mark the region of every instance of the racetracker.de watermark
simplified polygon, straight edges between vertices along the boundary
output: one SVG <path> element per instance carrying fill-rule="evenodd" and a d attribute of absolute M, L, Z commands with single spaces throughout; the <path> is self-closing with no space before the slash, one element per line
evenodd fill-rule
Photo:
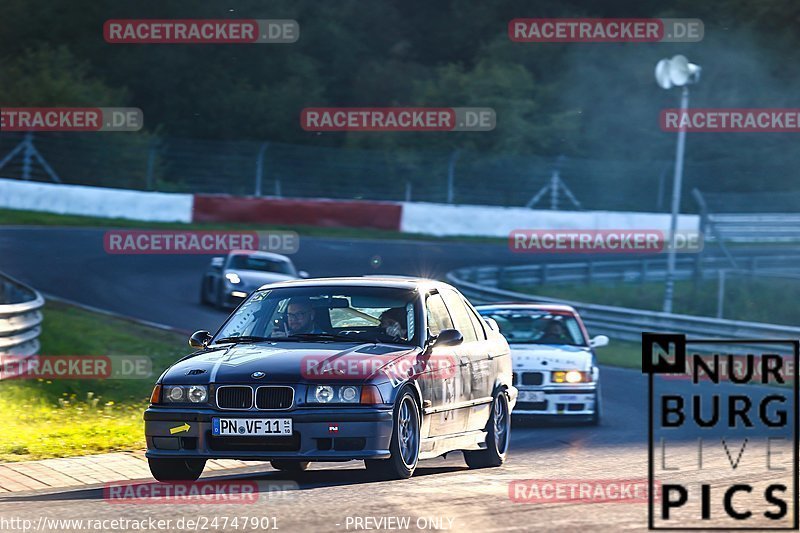
<path fill-rule="evenodd" d="M 510 483 L 508 491 L 509 497 L 513 503 L 561 504 L 566 503 L 646 503 L 648 499 L 648 479 L 529 479 L 527 480 L 515 480 Z"/>
<path fill-rule="evenodd" d="M 684 111 L 676 108 L 661 110 L 660 117 L 660 126 L 663 131 L 672 132 L 686 131 L 693 132 L 800 132 L 800 108 L 720 108 L 716 109 L 706 108 L 693 109 Z"/>
<path fill-rule="evenodd" d="M 257 19 L 244 19 L 240 20 L 226 19 L 196 19 L 148 20 L 121 19 L 105 21 L 103 32 L 105 41 L 112 44 L 281 44 L 294 43 L 299 39 L 300 29 L 297 21 L 288 19 L 275 20 Z"/>
<path fill-rule="evenodd" d="M 297 482 L 289 481 L 226 481 L 201 480 L 203 481 L 169 482 L 114 482 L 106 484 L 103 490 L 103 497 L 106 502 L 112 504 L 136 504 L 140 505 L 181 504 L 191 505 L 196 504 L 239 504 L 246 505 L 258 503 L 260 499 L 269 500 L 287 499 L 295 496 L 299 486 Z"/>
<path fill-rule="evenodd" d="M 576 18 L 572 19 L 558 18 L 519 18 L 510 21 L 508 25 L 508 37 L 515 42 L 540 43 L 553 43 L 604 42 L 608 43 L 629 42 L 700 42 L 704 37 L 704 23 L 699 19 L 654 19 Z"/>
<path fill-rule="evenodd" d="M 104 248 L 107 254 L 208 254 L 227 253 L 234 250 L 255 251 L 265 251 L 283 254 L 293 254 L 299 250 L 299 235 L 292 231 L 258 231 L 240 232 L 218 231 L 168 230 L 111 230 L 104 233 Z"/>
<path fill-rule="evenodd" d="M 300 123 L 302 128 L 307 131 L 480 131 L 492 131 L 496 125 L 496 114 L 493 108 L 420 108 L 387 107 L 383 108 L 306 108 L 301 112 Z"/>
<path fill-rule="evenodd" d="M 140 108 L 126 108 L 122 107 L 108 108 L 30 107 L 1 107 L 0 112 L 0 131 L 7 131 L 19 132 L 24 131 L 57 132 L 137 131 L 143 127 L 143 114 Z"/>
<path fill-rule="evenodd" d="M 409 379 L 446 379 L 454 376 L 458 363 L 454 355 L 439 355 L 419 356 L 415 354 L 411 354 L 399 357 L 390 355 L 384 356 L 350 353 L 334 359 L 327 355 L 312 355 L 304 356 L 301 360 L 301 376 L 307 380 L 361 380 L 370 378 L 377 373 L 381 373 L 394 383 L 399 383 Z"/>
<path fill-rule="evenodd" d="M 136 355 L 102 356 L 94 355 L 45 356 L 39 355 L 28 356 L 18 355 L 0 355 L 0 380 L 8 380 L 17 379 L 21 380 L 40 379 L 48 380 L 65 379 L 148 379 L 153 377 L 153 365 L 151 357 Z"/>
<path fill-rule="evenodd" d="M 676 232 L 674 239 L 668 239 L 666 233 L 660 230 L 628 230 L 624 229 L 592 230 L 553 230 L 515 229 L 509 235 L 509 247 L 513 252 L 524 253 L 612 253 L 617 254 L 626 253 L 635 254 L 668 252 L 672 245 L 676 252 L 689 253 L 697 253 L 703 249 L 703 234 L 696 232 Z"/>

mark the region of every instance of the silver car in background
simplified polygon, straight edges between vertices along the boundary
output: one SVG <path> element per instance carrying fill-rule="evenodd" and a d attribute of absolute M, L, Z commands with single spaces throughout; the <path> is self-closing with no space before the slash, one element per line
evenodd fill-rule
<path fill-rule="evenodd" d="M 200 295 L 200 302 L 205 305 L 212 305 L 219 308 L 230 308 L 238 306 L 250 293 L 265 284 L 308 277 L 308 272 L 298 271 L 290 258 L 284 255 L 269 252 L 249 250 L 233 250 L 226 256 L 213 257 L 202 279 Z"/>

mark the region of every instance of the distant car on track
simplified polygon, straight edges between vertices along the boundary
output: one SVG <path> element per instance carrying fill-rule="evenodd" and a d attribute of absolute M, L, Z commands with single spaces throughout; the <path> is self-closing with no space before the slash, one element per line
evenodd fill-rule
<path fill-rule="evenodd" d="M 594 349 L 608 344 L 609 338 L 601 334 L 591 339 L 577 311 L 572 306 L 548 304 L 497 304 L 478 306 L 477 309 L 482 316 L 495 322 L 511 347 L 515 385 L 519 390 L 519 396 L 514 415 L 540 415 L 582 418 L 595 425 L 600 423 L 602 411 L 602 402 L 600 390 L 600 374 Z"/>
<path fill-rule="evenodd" d="M 208 459 L 269 460 L 277 470 L 304 471 L 310 462 L 364 460 L 367 469 L 384 478 L 409 478 L 419 461 L 461 449 L 470 468 L 495 467 L 504 463 L 510 439 L 510 420 L 517 394 L 513 385 L 509 345 L 499 332 L 488 324 L 456 289 L 442 282 L 414 278 L 364 277 L 297 280 L 264 285 L 248 297 L 213 336 L 204 330 L 194 333 L 189 342 L 197 351 L 179 360 L 160 376 L 144 416 L 148 464 L 157 480 L 197 480 Z"/>
<path fill-rule="evenodd" d="M 253 291 L 264 284 L 293 279 L 309 277 L 306 271 L 298 271 L 289 257 L 274 253 L 250 250 L 231 251 L 227 256 L 213 257 L 203 277 L 201 285 L 200 300 L 202 304 L 225 308 L 236 307 Z"/>

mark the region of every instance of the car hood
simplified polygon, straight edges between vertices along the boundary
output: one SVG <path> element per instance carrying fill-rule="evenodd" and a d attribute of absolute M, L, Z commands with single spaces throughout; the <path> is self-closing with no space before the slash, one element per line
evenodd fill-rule
<path fill-rule="evenodd" d="M 241 285 L 248 288 L 255 289 L 265 284 L 294 279 L 296 279 L 295 276 L 284 274 L 258 271 L 248 270 L 227 269 L 224 274 L 233 273 L 238 275 L 241 280 Z"/>
<path fill-rule="evenodd" d="M 593 356 L 591 349 L 586 347 L 567 345 L 533 344 L 510 344 L 514 371 L 527 370 L 567 370 L 571 369 L 584 370 L 590 370 Z"/>
<path fill-rule="evenodd" d="M 414 347 L 386 344 L 323 343 L 266 342 L 251 344 L 243 344 L 205 351 L 187 357 L 176 363 L 165 372 L 163 379 L 164 384 L 208 384 L 251 383 L 258 384 L 332 381 L 337 382 L 362 382 L 379 374 L 382 368 L 401 357 L 413 355 L 421 349 Z M 264 372 L 264 377 L 257 379 L 251 376 L 256 372 Z"/>

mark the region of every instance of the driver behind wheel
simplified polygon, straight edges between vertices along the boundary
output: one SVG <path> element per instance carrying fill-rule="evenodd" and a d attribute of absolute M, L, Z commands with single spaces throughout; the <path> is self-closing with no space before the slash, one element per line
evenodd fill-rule
<path fill-rule="evenodd" d="M 316 329 L 314 324 L 315 312 L 312 304 L 310 298 L 292 298 L 288 304 L 286 314 L 286 324 L 289 335 L 309 333 L 319 333 Z"/>
<path fill-rule="evenodd" d="M 550 320 L 547 324 L 544 332 L 542 336 L 539 340 L 539 342 L 549 344 L 560 344 L 569 342 L 568 333 L 561 322 L 554 321 Z"/>

